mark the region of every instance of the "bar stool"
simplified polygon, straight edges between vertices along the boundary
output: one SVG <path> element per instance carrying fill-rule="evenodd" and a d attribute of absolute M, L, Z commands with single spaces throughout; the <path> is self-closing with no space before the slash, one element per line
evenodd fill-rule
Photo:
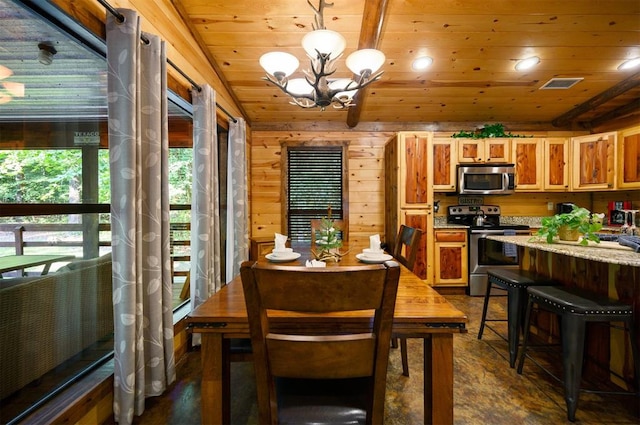
<path fill-rule="evenodd" d="M 519 333 L 524 324 L 523 320 L 525 311 L 527 304 L 527 288 L 530 286 L 557 285 L 557 283 L 550 279 L 529 271 L 523 270 L 500 269 L 496 268 L 488 272 L 488 282 L 483 307 L 482 318 L 478 335 L 478 339 L 481 339 L 485 327 L 491 330 L 504 340 L 508 342 L 509 352 L 509 363 L 512 369 L 515 365 L 519 342 Z M 488 306 L 492 288 L 500 289 L 507 292 L 507 319 L 487 318 Z M 486 322 L 506 322 L 507 322 L 508 333 L 506 338 L 490 325 Z"/>
<path fill-rule="evenodd" d="M 580 388 L 585 340 L 586 322 L 623 322 L 630 338 L 634 366 L 635 386 L 635 392 L 623 392 L 597 391 L 601 393 L 640 395 L 640 360 L 637 341 L 634 326 L 632 306 L 576 288 L 560 287 L 555 287 L 531 287 L 527 289 L 529 299 L 526 312 L 525 322 L 524 339 L 517 370 L 520 375 L 522 371 L 525 357 L 530 357 L 527 353 L 531 313 L 534 303 L 541 309 L 560 315 L 560 334 L 562 350 L 563 378 L 568 421 L 574 422 Z"/>

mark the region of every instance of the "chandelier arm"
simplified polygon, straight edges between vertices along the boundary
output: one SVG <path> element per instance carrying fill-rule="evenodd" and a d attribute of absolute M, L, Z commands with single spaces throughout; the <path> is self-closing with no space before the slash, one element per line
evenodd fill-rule
<path fill-rule="evenodd" d="M 307 99 L 312 102 L 316 101 L 312 95 L 306 95 L 294 94 L 288 91 L 287 88 L 288 81 L 282 82 L 275 80 L 268 75 L 262 78 L 262 79 L 276 86 L 283 92 L 289 96 L 293 99 L 299 98 L 297 99 L 303 98 Z M 296 103 L 299 106 L 303 106 L 302 104 Z"/>
<path fill-rule="evenodd" d="M 326 29 L 324 23 L 323 12 L 325 7 L 331 7 L 335 4 L 331 3 L 328 3 L 324 0 L 320 0 L 319 3 L 318 8 L 314 7 L 310 0 L 306 1 L 313 10 L 315 15 L 313 27 L 314 30 L 322 29 Z"/>
<path fill-rule="evenodd" d="M 342 88 L 335 89 L 329 90 L 328 95 L 329 93 L 333 99 L 337 93 L 355 90 L 359 90 L 364 88 L 376 81 L 380 79 L 383 73 L 383 70 L 369 79 L 364 82 L 357 83 L 353 81 L 349 83 L 346 87 Z M 353 83 L 356 86 L 352 86 Z"/>

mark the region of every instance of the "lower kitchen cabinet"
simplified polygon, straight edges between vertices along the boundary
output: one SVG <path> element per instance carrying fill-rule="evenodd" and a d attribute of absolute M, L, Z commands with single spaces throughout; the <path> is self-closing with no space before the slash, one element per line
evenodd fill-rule
<path fill-rule="evenodd" d="M 468 282 L 468 257 L 467 234 L 466 230 L 434 230 L 434 249 L 435 271 L 434 287 L 441 286 L 467 286 Z"/>

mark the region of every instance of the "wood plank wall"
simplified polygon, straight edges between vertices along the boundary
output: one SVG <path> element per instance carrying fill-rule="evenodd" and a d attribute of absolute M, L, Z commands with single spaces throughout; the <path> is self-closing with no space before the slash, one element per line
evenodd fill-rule
<path fill-rule="evenodd" d="M 251 135 L 250 199 L 251 209 L 251 237 L 273 237 L 275 232 L 282 232 L 281 208 L 283 200 L 281 196 L 281 141 L 349 141 L 348 158 L 349 182 L 349 243 L 368 243 L 370 235 L 378 233 L 382 235 L 384 231 L 384 145 L 392 136 L 393 132 L 328 132 L 306 131 L 300 132 L 278 131 L 253 131 Z"/>
<path fill-rule="evenodd" d="M 353 243 L 368 243 L 368 237 L 374 233 L 384 234 L 384 146 L 393 135 L 393 132 L 359 132 L 355 131 L 333 132 L 305 131 L 251 131 L 250 172 L 251 237 L 273 237 L 274 233 L 283 231 L 281 216 L 282 201 L 281 194 L 280 143 L 284 141 L 304 141 L 315 140 L 338 141 L 346 140 L 351 143 L 348 152 L 349 182 L 349 240 Z M 573 202 L 597 212 L 606 212 L 608 200 L 632 200 L 635 207 L 640 205 L 640 191 L 610 191 L 608 192 L 542 192 L 522 193 L 506 196 L 486 196 L 484 203 L 500 205 L 504 216 L 530 216 L 537 217 L 551 215 L 556 212 L 548 210 L 548 202 L 554 204 L 561 202 Z M 437 215 L 446 217 L 447 206 L 458 204 L 458 195 L 448 193 L 435 193 L 434 200 L 440 200 L 441 207 Z"/>

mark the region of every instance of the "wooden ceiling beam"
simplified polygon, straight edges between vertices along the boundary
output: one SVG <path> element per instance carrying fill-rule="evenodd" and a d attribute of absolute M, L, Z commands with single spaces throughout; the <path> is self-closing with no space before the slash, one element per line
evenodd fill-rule
<path fill-rule="evenodd" d="M 640 110 L 640 97 L 627 104 L 619 107 L 594 119 L 589 122 L 589 127 L 591 128 L 596 127 L 605 123 L 612 120 L 634 113 L 638 113 Z"/>
<path fill-rule="evenodd" d="M 379 44 L 386 14 L 387 4 L 387 0 L 367 0 L 365 3 L 358 47 L 358 49 L 377 48 Z M 352 128 L 356 126 L 359 122 L 365 95 L 366 88 L 358 91 L 354 97 L 355 106 L 349 108 L 347 119 L 347 125 Z"/>
<path fill-rule="evenodd" d="M 553 120 L 552 125 L 556 127 L 562 127 L 570 124 L 573 119 L 589 111 L 630 90 L 640 85 L 640 72 L 633 75 L 592 98 Z"/>

